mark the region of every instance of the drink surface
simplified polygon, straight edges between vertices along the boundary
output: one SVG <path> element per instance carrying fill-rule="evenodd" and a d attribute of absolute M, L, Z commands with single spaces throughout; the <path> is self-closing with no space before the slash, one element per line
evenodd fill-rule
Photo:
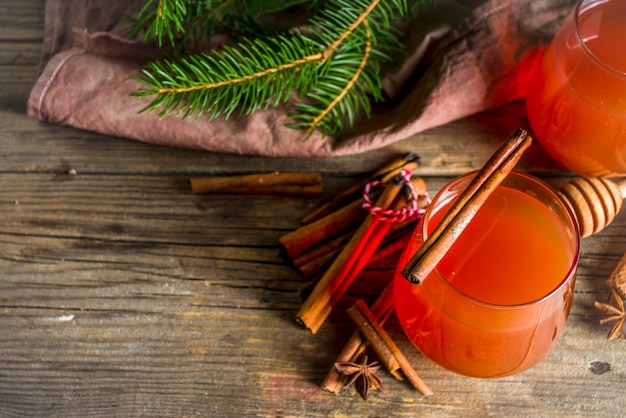
<path fill-rule="evenodd" d="M 579 16 L 579 29 L 584 45 L 577 36 L 573 15 L 567 18 L 563 27 L 545 52 L 543 59 L 531 78 L 527 94 L 527 112 L 535 135 L 544 148 L 553 159 L 572 171 L 591 176 L 613 176 L 626 173 L 626 53 L 626 2 L 619 0 L 598 2 L 582 10 Z"/>
<path fill-rule="evenodd" d="M 566 275 L 572 257 L 562 243 L 567 240 L 566 232 L 555 214 L 534 198 L 514 189 L 500 187 L 487 201 L 438 266 L 439 271 L 451 285 L 463 293 L 479 301 L 501 305 L 510 305 L 527 303 L 543 297 L 556 288 Z M 453 204 L 452 198 L 434 214 L 428 225 L 431 231 Z"/>

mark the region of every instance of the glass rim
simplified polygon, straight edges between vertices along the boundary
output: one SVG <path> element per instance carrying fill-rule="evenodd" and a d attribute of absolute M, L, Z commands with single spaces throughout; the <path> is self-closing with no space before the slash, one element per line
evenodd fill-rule
<path fill-rule="evenodd" d="M 576 40 L 579 42 L 585 54 L 589 56 L 596 64 L 622 78 L 626 79 L 626 71 L 618 69 L 607 63 L 595 54 L 589 47 L 582 36 L 579 26 L 579 20 L 583 3 L 589 0 L 578 0 L 574 9 L 573 13 L 575 33 Z M 605 2 L 613 0 L 599 0 L 591 4 L 593 7 L 595 3 Z"/>
<path fill-rule="evenodd" d="M 530 307 L 539 304 L 555 295 L 569 282 L 575 279 L 576 271 L 580 256 L 580 248 L 581 240 L 578 222 L 570 206 L 559 193 L 543 180 L 524 172 L 513 170 L 506 177 L 520 177 L 536 184 L 544 189 L 551 194 L 560 205 L 569 218 L 574 239 L 574 255 L 566 272 L 561 280 L 551 291 L 540 297 L 526 302 L 513 304 L 500 304 L 483 301 L 475 298 L 460 290 L 449 281 L 445 275 L 440 272 L 437 265 L 433 272 L 438 275 L 449 288 L 463 298 L 483 307 L 500 310 L 517 310 Z M 435 196 L 424 214 L 424 221 L 421 227 L 425 241 L 429 236 L 427 227 L 429 218 L 432 213 L 435 204 L 445 192 L 449 191 L 452 187 L 468 178 L 474 177 L 479 170 L 474 170 L 458 177 L 446 184 Z"/>

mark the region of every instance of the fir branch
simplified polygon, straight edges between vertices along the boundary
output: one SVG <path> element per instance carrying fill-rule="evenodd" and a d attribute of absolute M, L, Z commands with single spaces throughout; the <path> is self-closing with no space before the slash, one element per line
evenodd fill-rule
<path fill-rule="evenodd" d="M 345 121 L 351 126 L 360 112 L 370 115 L 371 101 L 382 100 L 382 83 L 380 79 L 379 62 L 390 59 L 389 52 L 400 48 L 392 22 L 407 15 L 409 9 L 406 0 L 327 0 L 316 16 L 312 18 L 308 29 L 281 35 L 243 39 L 237 44 L 209 54 L 204 53 L 150 63 L 142 72 L 140 80 L 145 86 L 132 94 L 139 97 L 152 97 L 152 102 L 142 110 L 150 112 L 159 109 L 159 116 L 198 117 L 206 113 L 210 119 L 222 115 L 228 119 L 236 110 L 241 115 L 274 106 L 287 101 L 292 91 L 296 91 L 301 101 L 294 104 L 295 111 L 289 114 L 293 122 L 286 126 L 305 130 L 307 139 L 317 127 L 325 134 L 338 134 Z M 172 2 L 171 7 L 182 0 L 161 0 L 158 4 Z M 172 18 L 169 27 L 178 27 L 179 22 Z M 237 0 L 227 0 L 233 8 L 238 5 Z M 257 0 L 240 0 L 251 4 L 258 5 Z M 285 0 L 286 4 L 298 3 L 298 0 Z"/>

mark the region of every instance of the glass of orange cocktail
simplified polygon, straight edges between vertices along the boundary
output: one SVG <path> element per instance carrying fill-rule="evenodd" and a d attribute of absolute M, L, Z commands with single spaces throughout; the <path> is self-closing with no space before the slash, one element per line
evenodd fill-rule
<path fill-rule="evenodd" d="M 534 365 L 548 354 L 563 332 L 571 305 L 580 240 L 577 223 L 569 207 L 551 187 L 535 177 L 514 171 L 493 192 L 430 275 L 419 284 L 412 284 L 400 272 L 474 176 L 475 172 L 467 174 L 451 182 L 436 195 L 413 234 L 400 259 L 394 280 L 394 300 L 396 312 L 406 335 L 423 354 L 443 367 L 461 374 L 476 377 L 498 377 L 518 373 Z"/>
<path fill-rule="evenodd" d="M 613 176 L 626 174 L 626 0 L 579 0 L 545 52 L 541 62 L 533 73 L 528 89 L 526 102 L 527 112 L 534 136 L 553 159 L 572 171 L 591 176 Z"/>

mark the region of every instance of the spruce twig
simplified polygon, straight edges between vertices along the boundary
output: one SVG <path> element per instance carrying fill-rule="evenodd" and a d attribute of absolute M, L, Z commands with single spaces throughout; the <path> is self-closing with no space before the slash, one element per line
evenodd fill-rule
<path fill-rule="evenodd" d="M 287 126 L 305 131 L 307 139 L 317 128 L 324 134 L 338 135 L 346 121 L 351 127 L 360 111 L 370 116 L 372 101 L 379 101 L 383 99 L 379 62 L 389 60 L 389 53 L 401 47 L 392 23 L 410 13 L 407 0 L 328 0 L 321 3 L 318 13 L 310 18 L 307 27 L 285 33 L 241 38 L 235 45 L 225 45 L 221 50 L 176 57 L 148 64 L 138 79 L 145 85 L 132 94 L 139 97 L 149 97 L 153 100 L 143 111 L 152 112 L 158 109 L 160 117 L 172 116 L 197 118 L 204 114 L 210 119 L 220 116 L 227 118 L 234 114 L 247 114 L 287 102 L 294 90 L 299 98 L 289 115 L 292 120 Z M 245 4 L 257 15 L 261 15 L 259 1 L 247 0 L 205 1 L 204 6 L 189 10 L 194 1 L 186 0 L 145 0 L 155 9 L 149 13 L 145 7 L 140 15 L 140 24 L 148 27 L 145 32 L 161 40 L 165 36 L 173 43 L 181 34 L 190 31 L 185 22 L 199 22 L 198 16 L 208 17 L 207 11 L 220 7 L 220 13 L 210 13 L 211 19 L 218 19 L 228 8 L 241 11 L 242 20 L 250 18 L 245 12 Z M 284 0 L 286 5 L 301 4 L 303 0 Z M 162 22 L 148 24 L 147 15 Z M 277 10 L 278 5 L 272 4 L 271 11 Z"/>

